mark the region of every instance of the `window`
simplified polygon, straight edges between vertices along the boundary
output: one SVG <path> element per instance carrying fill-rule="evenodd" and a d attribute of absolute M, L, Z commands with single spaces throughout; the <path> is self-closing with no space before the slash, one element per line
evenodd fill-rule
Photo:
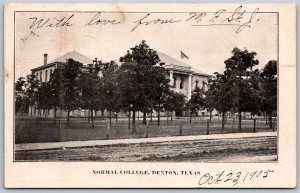
<path fill-rule="evenodd" d="M 183 89 L 184 79 L 185 78 L 181 78 L 180 87 L 180 89 Z"/>
<path fill-rule="evenodd" d="M 38 73 L 36 73 L 36 77 L 35 77 L 38 81 Z"/>
<path fill-rule="evenodd" d="M 45 76 L 45 81 L 49 80 L 48 79 L 48 71 L 46 69 Z"/>
<path fill-rule="evenodd" d="M 174 77 L 173 80 L 173 87 L 176 88 L 176 77 Z"/>
<path fill-rule="evenodd" d="M 40 72 L 40 80 L 42 83 L 42 72 Z"/>
<path fill-rule="evenodd" d="M 195 88 L 199 87 L 199 82 L 200 81 L 196 80 L 196 84 Z"/>
<path fill-rule="evenodd" d="M 52 74 L 52 69 L 50 69 L 50 78 Z"/>
<path fill-rule="evenodd" d="M 206 88 L 206 84 L 207 84 L 204 80 L 202 83 L 202 88 L 205 92 Z"/>

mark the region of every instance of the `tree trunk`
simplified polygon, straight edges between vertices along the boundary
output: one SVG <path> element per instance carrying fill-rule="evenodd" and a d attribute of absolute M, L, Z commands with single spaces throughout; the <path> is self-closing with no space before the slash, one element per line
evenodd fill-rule
<path fill-rule="evenodd" d="M 137 112 L 138 122 L 139 120 L 139 112 L 141 111 L 137 111 Z"/>
<path fill-rule="evenodd" d="M 101 112 L 101 119 L 104 120 L 104 109 L 102 109 Z"/>
<path fill-rule="evenodd" d="M 269 119 L 269 129 L 272 129 L 273 128 L 272 121 L 272 113 L 269 113 L 269 117 L 268 115 Z"/>
<path fill-rule="evenodd" d="M 160 125 L 160 104 L 159 102 L 158 115 L 158 125 Z"/>
<path fill-rule="evenodd" d="M 41 109 L 39 107 L 39 113 L 41 119 Z"/>
<path fill-rule="evenodd" d="M 90 110 L 88 110 L 88 123 L 90 123 Z"/>
<path fill-rule="evenodd" d="M 69 127 L 69 123 L 70 111 L 68 109 L 67 114 L 67 127 Z"/>
<path fill-rule="evenodd" d="M 118 113 L 116 111 L 116 118 L 115 116 L 116 120 L 116 124 L 118 121 Z"/>
<path fill-rule="evenodd" d="M 169 121 L 169 111 L 165 112 L 167 113 L 167 124 Z"/>
<path fill-rule="evenodd" d="M 146 125 L 147 124 L 146 119 L 146 112 L 144 110 L 143 115 L 143 124 Z"/>
<path fill-rule="evenodd" d="M 93 115 L 93 109 L 91 109 L 90 112 L 91 112 L 91 116 L 92 128 L 94 128 L 94 124 Z"/>
<path fill-rule="evenodd" d="M 212 119 L 212 111 L 210 111 L 210 123 Z"/>
<path fill-rule="evenodd" d="M 56 125 L 56 106 L 54 106 L 54 122 Z"/>
<path fill-rule="evenodd" d="M 171 123 L 173 119 L 173 114 L 172 116 L 173 112 L 172 114 L 173 111 L 171 111 Z"/>
<path fill-rule="evenodd" d="M 132 131 L 133 134 L 136 133 L 136 125 L 135 120 L 136 122 L 135 118 L 136 120 L 136 113 L 134 109 L 133 112 L 133 116 L 132 120 L 133 128 L 133 133 Z"/>
<path fill-rule="evenodd" d="M 192 121 L 192 111 L 190 109 L 190 124 Z"/>
<path fill-rule="evenodd" d="M 222 130 L 224 130 L 225 122 L 225 113 L 223 111 L 222 116 Z"/>
<path fill-rule="evenodd" d="M 30 115 L 32 118 L 32 106 L 30 109 Z"/>
<path fill-rule="evenodd" d="M 113 125 L 112 124 L 112 121 L 111 110 L 109 112 L 109 126 Z"/>
<path fill-rule="evenodd" d="M 153 109 L 151 107 L 151 113 L 150 122 L 152 122 L 153 114 Z"/>
<path fill-rule="evenodd" d="M 129 113 L 128 120 L 128 128 L 130 131 L 131 127 L 130 125 L 131 121 L 131 111 L 127 112 Z"/>
<path fill-rule="evenodd" d="M 238 130 L 241 131 L 242 130 L 241 123 L 242 115 L 240 110 L 238 113 L 239 120 L 238 123 Z"/>

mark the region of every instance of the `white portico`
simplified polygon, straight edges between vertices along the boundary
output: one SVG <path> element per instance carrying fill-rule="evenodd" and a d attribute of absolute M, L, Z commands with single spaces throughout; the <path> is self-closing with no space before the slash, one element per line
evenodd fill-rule
<path fill-rule="evenodd" d="M 191 97 L 193 89 L 198 86 L 198 87 L 202 88 L 207 89 L 206 85 L 211 77 L 211 75 L 209 75 L 194 68 L 187 64 L 182 61 L 179 60 L 160 52 L 158 52 L 159 57 L 161 61 L 165 63 L 165 68 L 169 70 L 170 85 L 171 85 L 173 90 L 179 92 L 183 94 L 188 98 L 185 99 L 189 100 Z"/>

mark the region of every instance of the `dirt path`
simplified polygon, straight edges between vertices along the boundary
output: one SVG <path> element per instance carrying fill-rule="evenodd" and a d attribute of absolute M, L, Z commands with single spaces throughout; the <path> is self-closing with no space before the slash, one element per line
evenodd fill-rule
<path fill-rule="evenodd" d="M 57 161 L 61 160 L 68 161 L 74 160 L 75 161 L 165 161 L 169 162 L 176 161 L 193 161 L 216 162 L 254 162 L 277 161 L 277 136 L 268 136 L 266 137 L 232 138 L 230 139 L 217 139 L 185 141 L 176 141 L 152 143 L 134 144 L 122 144 L 99 146 L 80 148 L 72 148 L 52 150 L 22 151 L 17 151 L 14 158 L 18 161 L 23 161 L 27 160 L 34 161 Z"/>

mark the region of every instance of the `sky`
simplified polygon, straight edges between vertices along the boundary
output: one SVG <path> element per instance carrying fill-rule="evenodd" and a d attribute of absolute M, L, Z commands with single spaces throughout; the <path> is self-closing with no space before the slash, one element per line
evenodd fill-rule
<path fill-rule="evenodd" d="M 85 13 L 79 12 L 75 13 L 69 12 L 17 12 L 15 18 L 15 73 L 16 78 L 27 75 L 31 73 L 30 69 L 43 65 L 43 57 L 44 53 L 48 53 L 48 61 L 51 61 L 58 57 L 75 50 L 91 59 L 97 58 L 103 61 L 115 60 L 124 55 L 126 51 L 138 44 L 143 40 L 153 49 L 171 56 L 180 60 L 180 52 L 183 52 L 190 58 L 183 61 L 188 64 L 206 73 L 211 74 L 215 72 L 223 72 L 225 67 L 224 61 L 232 55 L 231 51 L 236 47 L 242 49 L 246 48 L 257 53 L 256 57 L 259 61 L 257 68 L 261 68 L 270 60 L 277 60 L 277 16 L 273 13 L 257 13 L 251 23 L 251 27 L 246 27 L 236 34 L 238 26 L 234 25 L 209 25 L 213 14 L 207 15 L 200 21 L 192 20 L 188 20 L 190 17 L 189 13 L 152 13 L 146 18 L 147 13 L 103 13 L 91 12 Z M 240 21 L 232 21 L 236 24 L 241 24 L 248 21 L 252 13 L 246 13 Z M 42 24 L 49 19 L 49 21 L 43 26 L 38 28 L 37 25 L 32 25 L 36 18 L 38 20 L 43 19 Z M 224 18 L 228 18 L 230 14 L 224 13 L 215 24 L 221 24 Z M 45 27 L 50 24 L 56 25 L 58 21 L 64 19 L 57 27 Z M 157 19 L 170 21 L 167 23 L 155 22 Z M 134 29 L 139 20 L 142 24 Z M 195 24 L 201 24 L 201 26 L 191 26 Z M 96 25 L 96 20 L 102 21 Z M 232 24 L 226 20 L 227 24 Z M 70 26 L 66 26 L 67 22 Z M 66 22 L 64 26 L 61 25 Z"/>

